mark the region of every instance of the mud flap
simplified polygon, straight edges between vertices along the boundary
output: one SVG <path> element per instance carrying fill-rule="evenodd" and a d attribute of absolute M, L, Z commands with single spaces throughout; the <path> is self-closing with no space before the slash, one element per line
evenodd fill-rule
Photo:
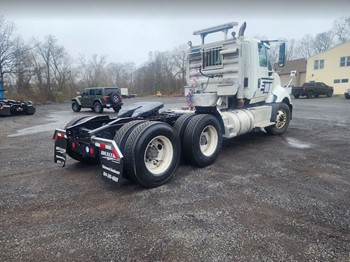
<path fill-rule="evenodd" d="M 105 180 L 116 183 L 119 186 L 122 180 L 123 162 L 123 156 L 120 150 L 114 140 L 99 138 L 94 136 L 90 139 L 100 150 L 100 159 L 102 167 L 102 178 Z"/>
<path fill-rule="evenodd" d="M 62 164 L 62 167 L 64 167 L 66 162 L 66 155 L 67 141 L 66 130 L 56 129 L 54 133 L 53 139 L 55 139 L 54 152 L 54 162 L 57 163 Z"/>

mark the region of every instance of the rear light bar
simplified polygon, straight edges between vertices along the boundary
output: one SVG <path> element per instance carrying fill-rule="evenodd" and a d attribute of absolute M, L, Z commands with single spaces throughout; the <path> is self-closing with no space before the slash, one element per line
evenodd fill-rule
<path fill-rule="evenodd" d="M 67 138 L 66 134 L 64 133 L 59 132 L 55 132 L 55 135 L 54 140 L 56 140 L 60 137 L 61 138 Z"/>

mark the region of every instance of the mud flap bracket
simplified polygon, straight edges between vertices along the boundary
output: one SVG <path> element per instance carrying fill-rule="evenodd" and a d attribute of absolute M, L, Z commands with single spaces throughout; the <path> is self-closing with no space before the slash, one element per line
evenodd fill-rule
<path fill-rule="evenodd" d="M 123 156 L 120 150 L 114 140 L 105 139 L 92 136 L 91 140 L 93 144 L 100 149 L 100 157 L 102 168 L 102 178 L 105 180 L 116 183 L 119 185 L 123 179 L 122 177 L 123 167 Z"/>
<path fill-rule="evenodd" d="M 66 162 L 66 153 L 67 143 L 67 139 L 66 130 L 56 129 L 54 133 L 53 138 L 55 140 L 54 149 L 54 162 L 62 165 L 62 167 L 64 167 Z"/>

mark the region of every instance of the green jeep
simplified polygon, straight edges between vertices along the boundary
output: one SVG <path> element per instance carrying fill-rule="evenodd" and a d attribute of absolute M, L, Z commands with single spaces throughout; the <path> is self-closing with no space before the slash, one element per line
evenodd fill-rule
<path fill-rule="evenodd" d="M 104 108 L 113 108 L 115 112 L 119 112 L 123 103 L 121 98 L 120 91 L 118 87 L 93 87 L 84 89 L 83 94 L 76 97 L 72 99 L 72 110 L 75 112 L 79 112 L 83 108 L 91 108 L 94 112 L 98 113 L 102 113 Z"/>

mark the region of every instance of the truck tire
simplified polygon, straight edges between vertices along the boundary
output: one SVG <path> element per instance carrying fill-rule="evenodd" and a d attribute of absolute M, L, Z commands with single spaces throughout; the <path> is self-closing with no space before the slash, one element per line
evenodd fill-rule
<path fill-rule="evenodd" d="M 135 120 L 130 122 L 129 122 L 124 125 L 117 131 L 115 137 L 114 135 L 114 140 L 117 144 L 123 155 L 124 153 L 124 148 L 127 140 L 130 134 L 134 129 L 136 127 L 142 123 L 146 122 L 144 121 L 146 120 Z M 128 171 L 126 169 L 124 164 L 123 177 L 136 183 L 138 183 L 132 177 L 128 175 Z"/>
<path fill-rule="evenodd" d="M 87 158 L 85 158 L 78 153 L 72 150 L 70 143 L 67 143 L 66 153 L 72 158 L 80 162 L 90 165 L 95 165 L 99 163 L 99 159 Z M 73 125 L 77 124 L 82 120 L 90 116 L 80 116 L 75 118 L 74 118 L 69 122 L 66 125 L 64 129 L 66 130 L 69 127 Z"/>
<path fill-rule="evenodd" d="M 300 96 L 300 94 L 294 94 L 294 96 L 293 94 L 294 98 L 298 99 Z"/>
<path fill-rule="evenodd" d="M 80 112 L 81 108 L 81 106 L 75 101 L 73 101 L 72 104 L 72 110 L 75 112 Z"/>
<path fill-rule="evenodd" d="M 148 188 L 160 186 L 168 181 L 172 176 L 178 165 L 180 157 L 180 143 L 178 138 L 175 133 L 174 129 L 169 125 L 164 122 L 146 122 L 139 125 L 131 132 L 126 142 L 124 152 L 124 165 L 130 178 L 138 183 L 142 186 Z"/>
<path fill-rule="evenodd" d="M 94 112 L 98 113 L 102 113 L 103 112 L 103 108 L 100 102 L 96 101 L 95 103 L 94 101 L 93 108 Z"/>
<path fill-rule="evenodd" d="M 221 126 L 218 120 L 215 116 L 207 114 L 200 114 L 192 117 L 187 125 L 184 135 L 183 142 L 183 151 L 185 159 L 190 162 L 200 167 L 204 167 L 210 165 L 215 161 L 221 150 L 222 144 L 222 133 Z"/>
<path fill-rule="evenodd" d="M 307 98 L 312 98 L 313 94 L 313 92 L 312 91 L 308 91 L 306 95 Z"/>
<path fill-rule="evenodd" d="M 287 129 L 289 125 L 290 121 L 290 109 L 288 105 L 282 102 L 279 106 L 276 117 L 276 121 L 275 125 L 267 127 L 264 128 L 266 132 L 272 135 L 282 135 Z"/>
<path fill-rule="evenodd" d="M 332 97 L 333 93 L 333 91 L 328 91 L 327 93 L 327 97 Z"/>
<path fill-rule="evenodd" d="M 180 140 L 181 144 L 182 144 L 184 133 L 188 123 L 193 116 L 194 118 L 195 114 L 193 113 L 188 113 L 180 116 L 176 121 L 173 127 Z"/>
<path fill-rule="evenodd" d="M 319 97 L 319 94 L 318 93 L 314 93 L 314 97 L 317 98 Z"/>
<path fill-rule="evenodd" d="M 28 115 L 32 115 L 36 112 L 36 108 L 33 106 L 31 105 L 33 104 L 26 103 L 27 107 L 26 105 L 25 112 L 25 114 Z"/>
<path fill-rule="evenodd" d="M 127 140 L 130 134 L 136 126 L 140 125 L 140 124 L 145 122 L 147 120 L 136 120 L 129 122 L 124 125 L 117 131 L 115 137 L 114 135 L 114 140 L 117 144 L 122 153 L 124 153 L 124 147 Z"/>

